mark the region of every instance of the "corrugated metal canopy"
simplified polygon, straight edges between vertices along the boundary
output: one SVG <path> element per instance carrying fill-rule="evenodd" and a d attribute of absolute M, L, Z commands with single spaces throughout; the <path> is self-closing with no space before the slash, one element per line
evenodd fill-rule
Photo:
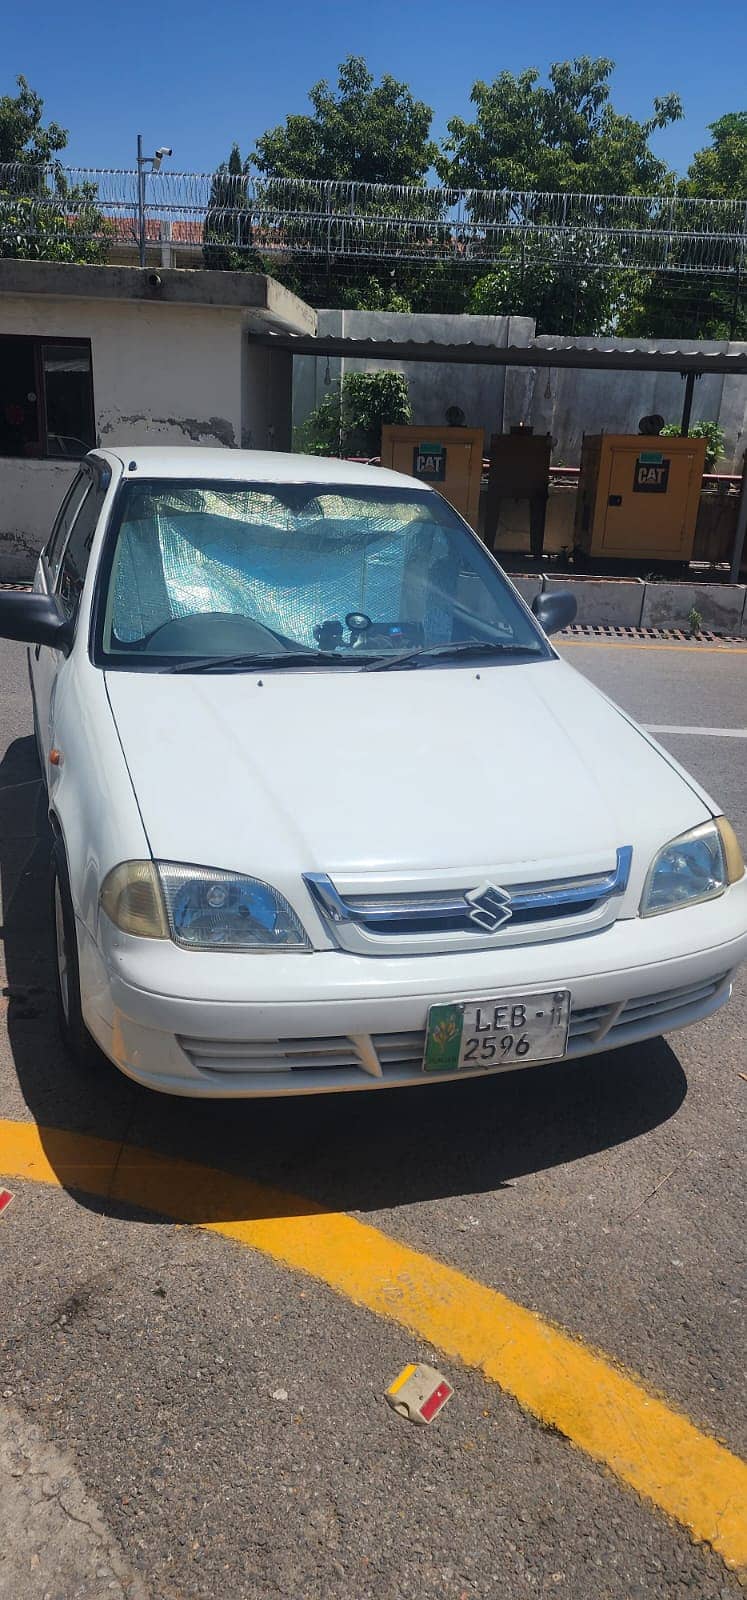
<path fill-rule="evenodd" d="M 422 342 L 410 339 L 402 341 L 347 337 L 260 334 L 252 337 L 252 344 L 305 356 L 359 359 L 376 359 L 400 362 L 425 362 L 563 369 L 568 368 L 609 371 L 650 371 L 747 376 L 747 350 L 707 352 L 697 349 L 617 347 L 611 344 L 585 348 L 572 343 L 559 342 L 554 345 L 501 346 L 475 343 L 457 344 L 434 341 Z"/>

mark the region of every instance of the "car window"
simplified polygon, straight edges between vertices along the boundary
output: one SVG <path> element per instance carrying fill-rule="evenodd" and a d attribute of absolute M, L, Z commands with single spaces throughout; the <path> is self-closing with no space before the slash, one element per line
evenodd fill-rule
<path fill-rule="evenodd" d="M 91 485 L 90 474 L 78 473 L 71 486 L 63 502 L 54 524 L 49 540 L 45 548 L 44 555 L 48 570 L 50 588 L 55 586 L 65 545 L 72 526 Z"/>
<path fill-rule="evenodd" d="M 339 485 L 201 483 L 175 480 L 129 485 L 124 492 L 104 614 L 103 645 L 107 658 L 183 658 L 253 651 L 273 655 L 298 649 L 345 661 L 367 654 L 379 657 L 414 649 L 425 652 L 456 643 L 489 643 L 546 655 L 541 635 L 482 546 L 440 495 L 419 489 Z"/>
<path fill-rule="evenodd" d="M 91 485 L 74 521 L 71 532 L 63 553 L 56 587 L 61 603 L 70 617 L 75 615 L 83 588 L 92 545 L 106 489 Z"/>

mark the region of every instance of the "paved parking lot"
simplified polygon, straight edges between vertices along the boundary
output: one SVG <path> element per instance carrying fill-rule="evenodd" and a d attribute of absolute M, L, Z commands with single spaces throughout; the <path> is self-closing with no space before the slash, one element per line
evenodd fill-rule
<path fill-rule="evenodd" d="M 576 1600 L 740 1594 L 735 1562 L 747 1558 L 743 1494 L 745 1210 L 739 1139 L 747 1093 L 747 983 L 742 975 L 729 1008 L 683 1034 L 581 1063 L 426 1089 L 284 1103 L 200 1104 L 150 1095 L 105 1066 L 88 1078 L 62 1056 L 52 1015 L 44 817 L 22 647 L 0 645 L 0 843 L 4 962 L 0 1054 L 0 1179 L 15 1196 L 0 1218 L 0 1503 L 0 1598 L 191 1600 L 196 1596 L 512 1600 L 545 1594 Z M 747 649 L 572 643 L 566 657 L 648 726 L 716 794 L 747 841 Z M 431 1360 L 455 1386 L 455 1397 L 430 1429 L 414 1429 L 384 1405 L 384 1388 L 412 1360 Z"/>

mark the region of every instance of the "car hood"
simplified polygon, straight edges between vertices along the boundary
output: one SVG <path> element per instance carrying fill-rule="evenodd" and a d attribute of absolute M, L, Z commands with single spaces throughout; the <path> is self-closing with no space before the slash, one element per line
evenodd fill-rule
<path fill-rule="evenodd" d="M 656 848 L 710 815 L 700 794 L 643 733 L 565 662 L 556 659 L 535 663 L 367 672 L 349 670 L 193 675 L 109 672 L 106 679 L 110 702 L 153 856 L 246 872 L 288 888 L 307 872 L 326 872 L 344 889 L 363 879 L 437 884 L 483 873 L 514 882 L 608 869 L 621 845 L 634 845 L 634 881 L 640 884 Z"/>

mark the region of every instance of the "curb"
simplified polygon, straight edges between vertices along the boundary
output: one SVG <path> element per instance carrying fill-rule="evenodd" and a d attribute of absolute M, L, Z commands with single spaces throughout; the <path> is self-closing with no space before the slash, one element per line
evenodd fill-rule
<path fill-rule="evenodd" d="M 637 578 L 560 577 L 508 575 L 530 607 L 543 584 L 546 590 L 561 589 L 573 594 L 578 603 L 577 626 L 583 627 L 644 630 L 645 637 L 662 630 L 666 636 L 692 637 L 690 614 L 696 612 L 699 619 L 698 634 L 739 639 L 747 638 L 747 585 L 654 581 Z"/>

